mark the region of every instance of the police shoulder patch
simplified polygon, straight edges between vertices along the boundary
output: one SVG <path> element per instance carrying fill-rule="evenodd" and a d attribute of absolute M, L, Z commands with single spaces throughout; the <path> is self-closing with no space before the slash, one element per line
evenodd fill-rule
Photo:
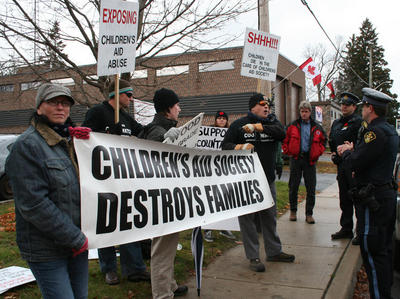
<path fill-rule="evenodd" d="M 364 139 L 365 143 L 369 143 L 377 138 L 376 137 L 376 136 L 374 132 L 373 131 L 369 131 L 364 134 Z"/>

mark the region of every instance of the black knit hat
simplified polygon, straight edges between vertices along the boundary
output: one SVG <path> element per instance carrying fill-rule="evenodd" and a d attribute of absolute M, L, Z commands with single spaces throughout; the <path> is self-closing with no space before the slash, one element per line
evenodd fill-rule
<path fill-rule="evenodd" d="M 133 92 L 133 89 L 129 81 L 128 81 L 121 79 L 119 81 L 119 94 L 127 92 Z M 108 90 L 109 92 L 109 98 L 113 98 L 115 95 L 115 81 L 113 81 L 109 86 Z"/>
<path fill-rule="evenodd" d="M 163 88 L 161 88 L 155 92 L 153 100 L 154 104 L 154 107 L 157 113 L 162 112 L 168 112 L 170 108 L 174 106 L 175 104 L 179 102 L 179 98 L 175 92 L 169 89 Z"/>
<path fill-rule="evenodd" d="M 218 117 L 222 117 L 226 118 L 227 121 L 228 119 L 228 115 L 223 111 L 217 111 L 215 117 L 216 120 Z"/>
<path fill-rule="evenodd" d="M 258 93 L 254 94 L 254 95 L 250 97 L 249 102 L 249 110 L 250 110 L 255 106 L 261 101 L 262 101 L 266 100 L 264 99 L 264 95 L 260 93 Z"/>

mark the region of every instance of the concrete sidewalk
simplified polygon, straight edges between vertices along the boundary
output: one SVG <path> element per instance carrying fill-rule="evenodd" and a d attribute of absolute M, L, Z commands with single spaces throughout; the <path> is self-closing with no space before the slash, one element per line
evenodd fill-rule
<path fill-rule="evenodd" d="M 275 298 L 306 299 L 317 298 L 351 298 L 353 289 L 355 274 L 360 268 L 361 260 L 358 246 L 351 245 L 350 239 L 331 241 L 331 234 L 339 230 L 339 220 L 340 214 L 337 183 L 334 183 L 317 195 L 314 217 L 317 224 L 311 225 L 306 223 L 304 213 L 304 202 L 299 205 L 297 222 L 289 222 L 289 211 L 278 219 L 278 230 L 283 246 L 283 251 L 296 255 L 295 263 L 282 263 L 266 262 L 264 248 L 260 248 L 260 258 L 266 266 L 266 271 L 262 273 L 253 272 L 249 268 L 249 262 L 245 257 L 243 245 L 233 248 L 217 259 L 204 270 L 200 298 Z M 190 291 L 184 298 L 198 298 L 194 277 L 187 282 Z"/>

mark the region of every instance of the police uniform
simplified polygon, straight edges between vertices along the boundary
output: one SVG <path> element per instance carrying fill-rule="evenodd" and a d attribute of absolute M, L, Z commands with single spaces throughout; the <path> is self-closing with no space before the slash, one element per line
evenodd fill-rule
<path fill-rule="evenodd" d="M 342 157 L 355 173 L 356 187 L 353 191 L 353 199 L 357 206 L 356 210 L 358 222 L 357 230 L 361 240 L 361 253 L 368 277 L 370 294 L 370 298 L 390 298 L 391 287 L 393 280 L 392 257 L 392 237 L 394 229 L 396 206 L 396 193 L 392 178 L 393 169 L 395 163 L 398 145 L 398 136 L 393 126 L 387 123 L 385 117 L 379 116 L 368 123 L 368 127 L 363 130 L 361 138 L 354 151 L 345 151 Z M 368 88 L 363 88 L 363 99 L 361 103 L 384 108 L 392 99 L 388 96 L 378 91 Z"/>
<path fill-rule="evenodd" d="M 337 166 L 337 178 L 339 189 L 340 209 L 341 207 L 342 212 L 340 220 L 341 230 L 331 235 L 332 239 L 351 238 L 353 237 L 353 215 L 354 205 L 352 199 L 348 196 L 348 192 L 354 185 L 354 180 L 351 174 L 351 170 L 343 165 L 341 157 L 337 153 L 337 146 L 345 143 L 345 141 L 357 143 L 357 137 L 361 124 L 362 119 L 360 115 L 355 112 L 352 114 L 347 116 L 343 116 L 333 122 L 330 133 L 329 142 L 331 152 L 336 154 L 332 156 L 332 160 Z M 355 105 L 360 101 L 358 97 L 349 92 L 345 92 L 340 95 L 342 105 Z"/>

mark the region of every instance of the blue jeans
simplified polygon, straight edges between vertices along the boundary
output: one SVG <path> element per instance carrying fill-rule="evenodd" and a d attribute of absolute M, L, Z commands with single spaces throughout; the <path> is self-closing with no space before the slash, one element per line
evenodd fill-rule
<path fill-rule="evenodd" d="M 128 276 L 136 273 L 145 271 L 146 267 L 143 260 L 140 241 L 131 243 L 119 245 L 120 255 L 121 270 L 123 276 Z M 117 260 L 116 256 L 115 247 L 111 246 L 111 247 L 102 248 L 98 249 L 99 260 L 100 268 L 103 273 L 112 272 L 117 272 Z"/>
<path fill-rule="evenodd" d="M 53 261 L 41 262 L 28 262 L 30 269 L 35 277 L 44 299 L 86 299 L 88 296 L 88 253 L 87 251 L 73 258 L 72 257 Z"/>

